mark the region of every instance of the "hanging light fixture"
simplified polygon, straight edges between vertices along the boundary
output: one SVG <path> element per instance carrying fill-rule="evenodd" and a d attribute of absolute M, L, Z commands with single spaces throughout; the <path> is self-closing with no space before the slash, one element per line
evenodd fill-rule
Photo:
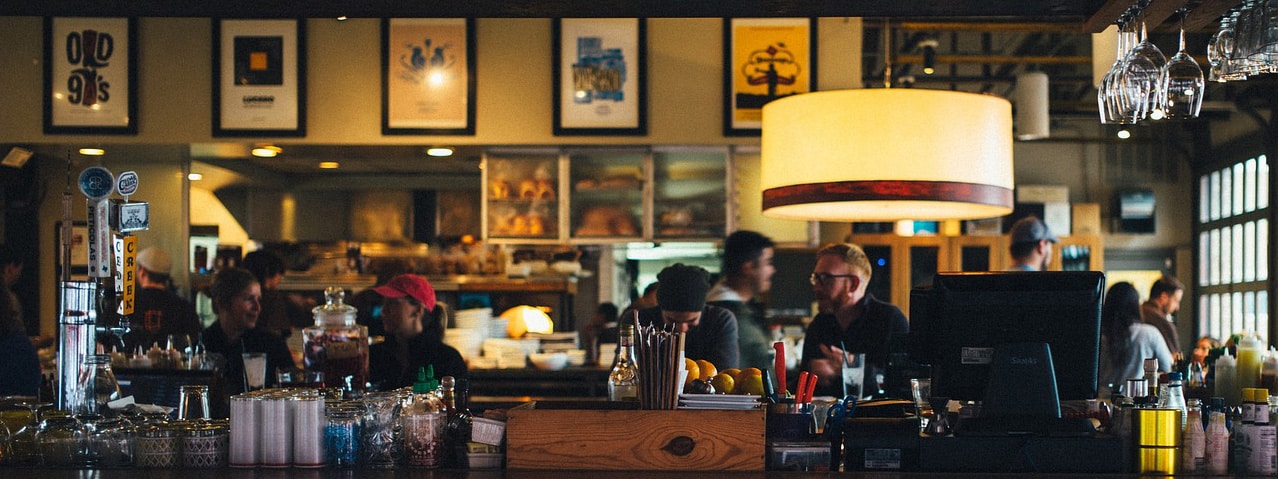
<path fill-rule="evenodd" d="M 786 219 L 832 221 L 888 221 L 904 219 L 935 220 L 991 218 L 1011 213 L 1013 205 L 1012 118 L 1010 101 L 995 96 L 940 90 L 880 88 L 840 90 L 800 94 L 770 102 L 763 107 L 761 165 L 762 207 L 764 216 Z M 885 76 L 885 86 L 891 84 L 891 63 L 889 54 Z M 889 28 L 884 24 L 885 50 L 890 51 Z"/>
<path fill-rule="evenodd" d="M 1049 86 L 1049 79 L 1046 73 L 1036 71 L 1019 74 L 1016 78 L 1015 96 L 1016 108 L 1015 124 L 1016 138 L 1020 140 L 1033 140 L 1044 139 L 1050 137 Z"/>

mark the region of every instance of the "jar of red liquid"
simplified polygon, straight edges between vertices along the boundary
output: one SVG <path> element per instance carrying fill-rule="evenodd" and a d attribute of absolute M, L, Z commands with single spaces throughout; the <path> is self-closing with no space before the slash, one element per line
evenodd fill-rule
<path fill-rule="evenodd" d="M 367 327 L 355 323 L 356 309 L 344 303 L 344 291 L 336 286 L 325 289 L 326 303 L 313 309 L 314 325 L 303 330 L 305 368 L 310 371 L 319 371 L 326 382 L 330 385 L 343 384 L 346 377 L 351 377 L 350 383 L 355 390 L 363 390 L 368 380 L 369 360 L 369 344 Z"/>

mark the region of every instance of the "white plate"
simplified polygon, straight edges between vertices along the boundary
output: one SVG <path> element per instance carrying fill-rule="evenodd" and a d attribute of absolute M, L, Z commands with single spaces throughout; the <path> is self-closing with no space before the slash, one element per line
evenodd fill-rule
<path fill-rule="evenodd" d="M 712 402 L 717 403 L 756 403 L 760 400 L 761 396 L 753 395 L 734 395 L 712 394 L 682 394 L 678 397 L 682 401 Z"/>
<path fill-rule="evenodd" d="M 681 401 L 679 405 L 679 409 L 695 409 L 718 410 L 746 410 L 758 408 L 759 404 L 745 403 L 709 403 Z"/>

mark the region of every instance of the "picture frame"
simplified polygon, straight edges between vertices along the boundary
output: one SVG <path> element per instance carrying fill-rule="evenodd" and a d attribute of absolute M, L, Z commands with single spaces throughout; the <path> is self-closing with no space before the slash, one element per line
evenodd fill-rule
<path fill-rule="evenodd" d="M 296 19 L 213 19 L 213 103 L 212 136 L 217 137 L 237 136 L 258 137 L 304 137 L 306 132 L 305 21 Z"/>
<path fill-rule="evenodd" d="M 761 134 L 763 105 L 770 101 L 788 96 L 816 91 L 817 22 L 810 18 L 724 18 L 724 95 L 723 120 L 724 136 L 757 136 Z"/>
<path fill-rule="evenodd" d="M 88 226 L 86 221 L 73 221 L 71 229 L 70 273 L 67 278 L 74 281 L 88 280 Z M 61 245 L 62 237 L 62 221 L 60 220 L 54 223 L 54 247 L 56 260 L 55 267 L 55 277 L 62 278 L 63 253 Z"/>
<path fill-rule="evenodd" d="M 554 20 L 552 36 L 553 76 L 553 134 L 557 136 L 578 135 L 623 135 L 642 136 L 647 134 L 646 20 L 639 18 L 564 18 Z"/>
<path fill-rule="evenodd" d="M 383 18 L 382 23 L 381 53 L 382 67 L 382 135 L 474 135 L 476 95 L 475 20 L 471 18 Z"/>
<path fill-rule="evenodd" d="M 137 135 L 137 18 L 45 17 L 44 22 L 44 84 L 43 97 L 44 119 L 43 130 L 45 134 L 104 134 Z"/>

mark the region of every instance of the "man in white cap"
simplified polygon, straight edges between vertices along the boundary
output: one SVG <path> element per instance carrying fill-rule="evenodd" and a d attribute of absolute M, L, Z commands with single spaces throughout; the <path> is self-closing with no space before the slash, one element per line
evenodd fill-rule
<path fill-rule="evenodd" d="M 1029 216 L 1015 222 L 1010 231 L 1010 241 L 1009 250 L 1012 259 L 1012 263 L 1008 270 L 1013 271 L 1043 271 L 1047 269 L 1053 256 L 1053 245 L 1059 241 L 1044 222 L 1035 216 Z"/>
<path fill-rule="evenodd" d="M 170 287 L 172 260 L 168 253 L 158 247 L 152 246 L 141 250 L 136 257 L 138 267 L 137 274 L 138 289 L 135 297 L 134 312 L 130 317 L 131 323 L 131 332 L 125 336 L 126 344 L 131 350 L 140 346 L 146 350 L 155 344 L 164 349 L 169 335 L 179 336 L 186 335 L 190 342 L 194 342 L 202 327 L 194 308 L 191 303 L 172 292 Z"/>

